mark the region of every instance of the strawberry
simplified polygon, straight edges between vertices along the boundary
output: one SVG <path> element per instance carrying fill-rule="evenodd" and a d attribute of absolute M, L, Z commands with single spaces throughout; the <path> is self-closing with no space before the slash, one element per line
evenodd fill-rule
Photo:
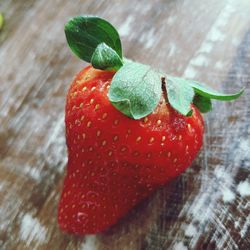
<path fill-rule="evenodd" d="M 65 26 L 66 37 L 71 48 L 76 55 L 92 64 L 83 69 L 75 78 L 68 91 L 65 113 L 66 135 L 66 140 L 68 151 L 68 166 L 58 210 L 58 219 L 61 229 L 71 233 L 82 234 L 97 233 L 105 230 L 114 224 L 132 208 L 158 188 L 182 173 L 191 163 L 201 148 L 204 129 L 204 124 L 201 112 L 208 112 L 211 108 L 211 99 L 230 100 L 237 98 L 242 92 L 231 95 L 221 94 L 197 82 L 170 76 L 153 69 L 149 66 L 133 62 L 122 58 L 120 40 L 118 34 L 112 25 L 100 18 L 87 16 L 73 18 Z"/>
<path fill-rule="evenodd" d="M 192 161 L 201 147 L 204 124 L 202 117 L 193 105 L 193 116 L 185 117 L 173 109 L 163 98 L 153 113 L 139 120 L 133 120 L 124 115 L 113 107 L 108 100 L 107 94 L 114 72 L 108 72 L 96 70 L 89 66 L 79 73 L 71 85 L 67 96 L 66 113 L 66 136 L 69 156 L 68 171 L 65 181 L 63 193 L 59 207 L 59 222 L 62 228 L 70 232 L 93 233 L 103 230 L 113 224 L 132 207 L 158 187 L 170 179 L 178 175 L 186 169 Z"/>

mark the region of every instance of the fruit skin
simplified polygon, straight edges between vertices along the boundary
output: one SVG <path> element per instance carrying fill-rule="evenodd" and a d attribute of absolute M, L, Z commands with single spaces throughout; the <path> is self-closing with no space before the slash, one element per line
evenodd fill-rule
<path fill-rule="evenodd" d="M 114 224 L 134 206 L 160 186 L 182 173 L 191 163 L 201 148 L 204 129 L 203 118 L 197 109 L 192 105 L 193 114 L 188 118 L 176 112 L 163 97 L 154 112 L 141 120 L 134 120 L 124 115 L 113 107 L 107 96 L 109 86 L 115 72 L 97 70 L 89 66 L 79 73 L 71 84 L 68 92 L 65 112 L 66 134 L 66 141 L 68 149 L 68 166 L 58 210 L 58 219 L 61 229 L 70 233 L 83 234 L 91 234 L 103 231 Z"/>

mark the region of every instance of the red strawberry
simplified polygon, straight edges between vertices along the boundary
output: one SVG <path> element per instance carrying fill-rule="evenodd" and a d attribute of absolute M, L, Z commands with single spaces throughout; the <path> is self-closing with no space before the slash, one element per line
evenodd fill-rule
<path fill-rule="evenodd" d="M 62 194 L 59 205 L 58 220 L 61 228 L 65 231 L 79 234 L 96 233 L 104 230 L 114 224 L 133 207 L 159 187 L 180 174 L 190 165 L 201 147 L 204 128 L 203 118 L 198 110 L 205 113 L 211 109 L 211 99 L 228 100 L 234 99 L 241 95 L 242 91 L 232 95 L 221 94 L 197 82 L 170 76 L 153 69 L 149 66 L 130 61 L 122 57 L 121 43 L 117 32 L 113 26 L 106 21 L 97 17 L 84 16 L 71 19 L 65 26 L 66 37 L 70 47 L 76 55 L 92 64 L 79 73 L 71 85 L 68 93 L 65 113 L 66 133 L 66 139 L 68 150 L 68 165 Z"/>
<path fill-rule="evenodd" d="M 195 107 L 192 107 L 193 115 L 189 117 L 182 116 L 170 106 L 163 98 L 153 113 L 139 120 L 133 120 L 124 115 L 112 106 L 107 96 L 107 92 L 114 73 L 96 70 L 89 66 L 79 73 L 69 89 L 66 107 L 66 135 L 69 158 L 66 178 L 59 208 L 59 224 L 63 230 L 76 233 L 94 233 L 104 230 L 114 223 L 130 209 L 157 188 L 172 178 L 177 176 L 188 167 L 201 147 L 204 124 L 200 114 Z"/>

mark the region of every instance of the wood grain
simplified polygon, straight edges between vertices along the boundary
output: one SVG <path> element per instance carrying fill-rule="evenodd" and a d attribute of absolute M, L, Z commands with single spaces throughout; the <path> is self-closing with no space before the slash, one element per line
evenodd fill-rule
<path fill-rule="evenodd" d="M 0 33 L 0 184 L 0 249 L 132 249 L 171 249 L 175 250 L 200 249 L 250 249 L 250 104 L 249 100 L 250 66 L 250 0 L 223 0 L 219 1 L 181 0 L 130 1 L 64 0 L 51 1 L 41 0 L 0 0 L 0 12 L 4 13 L 6 21 L 3 29 Z M 118 28 L 122 38 L 125 56 L 160 68 L 169 73 L 206 82 L 211 86 L 229 92 L 245 87 L 245 94 L 237 101 L 230 103 L 214 103 L 214 110 L 206 116 L 206 132 L 203 148 L 199 156 L 184 174 L 158 191 L 105 233 L 91 236 L 79 237 L 64 234 L 59 230 L 56 219 L 57 204 L 62 185 L 64 171 L 67 161 L 64 134 L 64 115 L 65 95 L 71 79 L 85 64 L 73 56 L 67 46 L 63 31 L 63 26 L 70 16 L 75 16 L 81 14 L 93 14 L 101 16 L 109 20 Z"/>

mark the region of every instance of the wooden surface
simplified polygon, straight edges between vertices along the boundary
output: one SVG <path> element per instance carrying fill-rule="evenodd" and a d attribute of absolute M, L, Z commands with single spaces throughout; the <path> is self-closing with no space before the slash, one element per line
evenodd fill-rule
<path fill-rule="evenodd" d="M 43 0 L 0 0 L 0 12 L 4 13 L 6 21 L 4 28 L 0 33 L 0 249 L 83 249 L 87 250 L 104 249 L 145 249 L 149 250 L 168 249 L 178 250 L 197 249 L 250 249 L 250 104 L 249 100 L 250 66 L 250 0 L 181 0 L 131 1 L 57 0 L 53 1 Z M 190 168 L 178 178 L 164 187 L 133 211 L 107 232 L 93 236 L 79 237 L 63 234 L 58 228 L 56 217 L 58 200 L 62 185 L 65 166 L 67 162 L 64 134 L 64 116 L 65 94 L 72 78 L 85 64 L 72 55 L 65 41 L 63 26 L 70 16 L 74 16 L 80 14 L 96 14 L 108 19 L 119 29 L 123 42 L 124 54 L 128 57 L 160 68 L 169 73 L 203 81 L 218 89 L 230 92 L 246 86 L 245 95 L 233 103 L 222 103 L 214 102 L 214 111 L 205 116 L 206 130 L 203 149 Z"/>

